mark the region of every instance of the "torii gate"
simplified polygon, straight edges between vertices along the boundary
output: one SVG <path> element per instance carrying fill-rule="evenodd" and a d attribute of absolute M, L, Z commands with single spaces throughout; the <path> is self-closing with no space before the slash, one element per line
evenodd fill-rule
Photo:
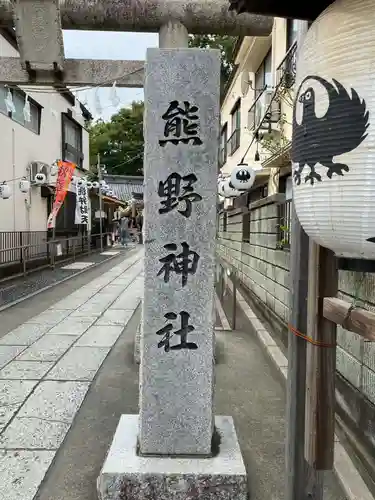
<path fill-rule="evenodd" d="M 15 26 L 20 58 L 0 58 L 0 82 L 7 84 L 20 85 L 111 86 L 114 81 L 121 87 L 145 87 L 144 135 L 145 139 L 145 246 L 140 381 L 139 415 L 122 415 L 97 483 L 98 494 L 101 499 L 187 500 L 193 498 L 244 500 L 248 497 L 246 474 L 232 416 L 214 416 L 213 400 L 214 386 L 214 281 L 219 120 L 220 54 L 218 50 L 188 49 L 188 33 L 199 33 L 258 36 L 269 36 L 274 19 L 257 15 L 230 13 L 227 0 L 143 0 L 0 0 L 0 23 Z M 143 61 L 65 60 L 62 28 L 159 32 L 159 49 L 148 49 L 145 67 Z"/>
<path fill-rule="evenodd" d="M 15 26 L 20 58 L 0 57 L 0 80 L 3 84 L 24 85 L 52 85 L 56 84 L 70 86 L 111 86 L 114 80 L 118 87 L 143 88 L 144 76 L 144 61 L 77 59 L 65 59 L 63 43 L 62 29 L 151 32 L 159 32 L 160 47 L 188 47 L 188 33 L 199 34 L 217 34 L 259 36 L 268 36 L 272 30 L 273 18 L 245 13 L 240 15 L 229 11 L 228 0 L 126 0 L 122 1 L 116 0 L 0 0 L 0 26 Z"/>

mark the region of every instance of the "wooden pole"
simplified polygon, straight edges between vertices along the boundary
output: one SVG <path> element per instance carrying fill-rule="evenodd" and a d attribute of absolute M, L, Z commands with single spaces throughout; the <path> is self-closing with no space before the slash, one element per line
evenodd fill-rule
<path fill-rule="evenodd" d="M 333 469 L 334 447 L 335 401 L 336 336 L 336 324 L 323 317 L 323 305 L 325 296 L 336 296 L 338 286 L 338 275 L 336 259 L 332 251 L 311 242 L 310 244 L 308 310 L 308 323 L 307 334 L 311 339 L 307 348 L 308 368 L 306 402 L 306 425 L 305 456 L 309 465 L 319 477 L 319 471 L 329 470 Z M 323 483 L 320 489 L 311 498 L 317 500 L 323 499 Z"/>
<path fill-rule="evenodd" d="M 287 404 L 286 417 L 287 421 L 286 438 L 286 500 L 305 500 L 305 472 L 304 449 L 306 365 L 306 341 L 295 335 L 290 327 L 288 339 L 288 367 L 287 390 Z M 294 330 L 306 333 L 308 273 L 309 239 L 298 221 L 293 204 L 292 211 L 291 251 L 290 258 L 291 265 L 290 274 L 290 325 Z"/>
<path fill-rule="evenodd" d="M 306 341 L 293 333 L 290 328 L 288 338 L 288 363 L 286 427 L 286 500 L 305 500 L 305 471 L 304 448 L 305 406 L 306 360 Z M 292 207 L 292 223 L 290 265 L 290 327 L 297 331 L 306 333 L 308 272 L 309 240 L 298 220 L 293 202 Z M 298 34 L 297 43 L 300 48 L 308 27 L 307 22 L 298 21 Z"/>
<path fill-rule="evenodd" d="M 375 342 L 375 313 L 355 306 L 348 302 L 334 297 L 325 297 L 323 301 L 323 316 L 334 323 L 342 326 L 347 330 L 360 335 L 368 341 Z"/>

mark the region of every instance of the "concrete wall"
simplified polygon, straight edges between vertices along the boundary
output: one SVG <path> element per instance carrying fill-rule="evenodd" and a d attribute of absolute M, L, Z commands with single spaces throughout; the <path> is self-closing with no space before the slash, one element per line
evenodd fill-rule
<path fill-rule="evenodd" d="M 9 180 L 25 176 L 29 178 L 27 167 L 31 161 L 39 161 L 49 164 L 53 163 L 56 159 L 61 159 L 62 151 L 62 136 L 61 113 L 73 108 L 60 93 L 53 92 L 51 88 L 38 87 L 38 91 L 33 92 L 28 90 L 29 95 L 42 106 L 40 134 L 39 135 L 19 124 L 4 114 L 0 112 L 0 149 L 1 153 L 0 176 L 0 181 Z M 40 188 L 32 187 L 30 194 L 23 194 L 18 190 L 18 180 L 8 183 L 12 190 L 12 197 L 7 200 L 0 200 L 0 231 L 42 231 L 46 230 L 47 212 L 47 199 L 40 196 Z M 4 38 L 0 36 L 0 56 L 18 57 L 18 51 Z M 83 150 L 85 158 L 83 168 L 89 170 L 89 155 L 88 132 L 83 128 Z M 84 125 L 83 116 L 79 114 L 74 116 L 75 120 Z M 77 171 L 75 175 L 84 175 Z"/>
<path fill-rule="evenodd" d="M 227 212 L 227 231 L 223 230 L 224 213 L 220 214 L 217 247 L 217 254 L 237 268 L 240 280 L 260 307 L 260 312 L 285 346 L 286 342 L 287 323 L 289 316 L 289 251 L 276 249 L 278 239 L 276 227 L 279 222 L 276 201 L 282 200 L 282 195 L 276 195 L 250 205 L 250 243 L 242 242 L 243 226 L 243 215 L 241 210 Z M 375 418 L 375 343 L 367 342 L 359 336 L 338 326 L 337 369 L 339 376 L 337 394 L 341 416 L 354 426 L 358 432 L 375 448 L 374 416 Z M 351 302 L 355 299 L 364 307 L 370 310 L 375 310 L 375 277 L 371 275 L 341 271 L 339 275 L 339 297 Z"/>

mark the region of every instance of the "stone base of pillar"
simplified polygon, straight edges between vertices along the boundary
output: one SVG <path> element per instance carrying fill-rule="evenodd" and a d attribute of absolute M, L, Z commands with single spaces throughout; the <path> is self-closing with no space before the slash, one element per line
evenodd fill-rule
<path fill-rule="evenodd" d="M 218 453 L 212 458 L 187 457 L 182 458 L 160 457 L 146 457 L 137 455 L 138 420 L 140 418 L 136 415 L 122 415 L 109 451 L 97 482 L 98 495 L 100 500 L 116 500 L 120 499 L 129 500 L 186 500 L 194 498 L 201 498 L 205 500 L 248 500 L 247 476 L 236 434 L 232 417 L 224 416 L 216 416 L 215 423 L 220 440 Z"/>

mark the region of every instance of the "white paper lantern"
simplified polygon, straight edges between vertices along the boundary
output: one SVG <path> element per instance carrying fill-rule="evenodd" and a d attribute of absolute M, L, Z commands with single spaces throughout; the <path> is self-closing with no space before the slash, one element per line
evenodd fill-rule
<path fill-rule="evenodd" d="M 76 185 L 78 187 L 83 186 L 85 183 L 86 182 L 84 178 L 77 178 Z"/>
<path fill-rule="evenodd" d="M 99 186 L 99 182 L 95 181 L 92 183 L 92 188 L 94 189 L 98 189 L 100 185 Z"/>
<path fill-rule="evenodd" d="M 50 168 L 50 175 L 53 176 L 57 175 L 58 171 L 58 166 L 56 164 L 52 164 Z"/>
<path fill-rule="evenodd" d="M 230 179 L 231 184 L 236 190 L 242 191 L 250 189 L 253 185 L 255 180 L 256 174 L 252 168 L 247 165 L 239 165 L 233 169 Z"/>
<path fill-rule="evenodd" d="M 34 178 L 34 181 L 36 185 L 42 185 L 46 183 L 46 175 L 43 173 L 40 172 L 36 174 Z"/>
<path fill-rule="evenodd" d="M 0 198 L 5 199 L 9 199 L 11 196 L 11 190 L 9 185 L 5 183 L 1 184 L 0 185 Z"/>
<path fill-rule="evenodd" d="M 30 189 L 30 182 L 26 179 L 24 178 L 20 180 L 19 184 L 19 188 L 22 193 L 28 193 Z"/>
<path fill-rule="evenodd" d="M 297 63 L 293 125 L 292 157 L 293 165 L 293 193 L 297 215 L 306 233 L 319 244 L 333 250 L 337 256 L 352 259 L 375 259 L 375 88 L 372 71 L 375 66 L 375 2 L 371 0 L 337 0 L 320 15 L 310 28 L 300 51 Z"/>
<path fill-rule="evenodd" d="M 93 185 L 94 184 L 90 181 L 87 181 L 86 183 L 87 189 L 92 189 Z"/>
<path fill-rule="evenodd" d="M 231 187 L 229 178 L 228 178 L 219 183 L 218 190 L 219 195 L 226 198 L 233 198 L 238 196 L 242 193 L 232 187 Z"/>

